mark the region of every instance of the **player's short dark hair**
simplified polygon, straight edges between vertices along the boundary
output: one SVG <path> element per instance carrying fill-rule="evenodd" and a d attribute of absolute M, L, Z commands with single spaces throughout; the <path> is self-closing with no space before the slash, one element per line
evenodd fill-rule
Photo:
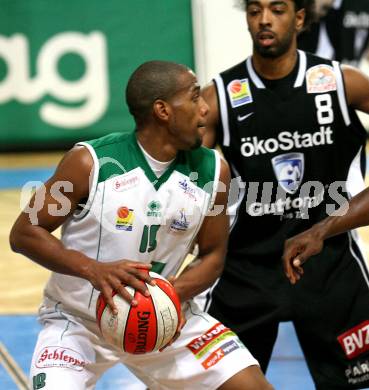
<path fill-rule="evenodd" d="M 130 112 L 137 122 L 143 122 L 152 111 L 153 103 L 158 99 L 169 100 L 180 88 L 178 81 L 178 77 L 185 72 L 189 71 L 189 68 L 184 65 L 166 61 L 158 61 L 156 60 L 143 63 L 133 73 L 129 79 L 126 89 L 126 101 Z"/>
<path fill-rule="evenodd" d="M 293 0 L 295 4 L 295 10 L 297 11 L 303 8 L 305 9 L 305 13 L 304 30 L 308 29 L 313 22 L 316 21 L 317 17 L 315 9 L 315 0 Z M 242 3 L 245 8 L 250 0 L 241 0 Z"/>

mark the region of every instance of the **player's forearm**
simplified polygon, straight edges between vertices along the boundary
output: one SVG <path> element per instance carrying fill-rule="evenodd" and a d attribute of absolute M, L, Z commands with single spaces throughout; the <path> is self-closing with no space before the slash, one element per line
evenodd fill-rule
<path fill-rule="evenodd" d="M 333 215 L 328 217 L 319 223 L 313 226 L 313 228 L 323 240 L 345 232 L 351 229 L 354 229 L 362 226 L 369 225 L 369 187 L 351 199 L 347 206 L 342 206 L 339 210 L 340 215 Z"/>
<path fill-rule="evenodd" d="M 183 273 L 174 283 L 177 292 L 182 302 L 184 302 L 190 299 L 204 291 L 208 288 L 212 286 L 221 274 L 223 270 L 224 264 L 222 256 L 209 254 L 201 257 L 201 260 L 194 266 Z"/>
<path fill-rule="evenodd" d="M 66 249 L 61 241 L 40 226 L 30 226 L 19 229 L 16 225 L 12 231 L 10 237 L 10 242 L 12 250 L 25 256 L 44 267 L 52 271 L 68 275 L 80 277 L 88 280 L 92 265 L 95 261 L 91 259 L 79 252 L 74 250 Z"/>

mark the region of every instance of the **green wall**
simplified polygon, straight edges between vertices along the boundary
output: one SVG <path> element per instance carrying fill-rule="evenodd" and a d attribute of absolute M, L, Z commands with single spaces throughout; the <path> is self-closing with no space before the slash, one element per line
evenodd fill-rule
<path fill-rule="evenodd" d="M 160 59 L 183 63 L 193 68 L 192 26 L 190 0 L 65 0 L 61 1 L 31 0 L 2 0 L 0 16 L 0 150 L 55 148 L 69 146 L 79 140 L 91 139 L 113 131 L 132 131 L 133 123 L 124 101 L 124 89 L 129 76 L 138 65 L 147 60 Z"/>

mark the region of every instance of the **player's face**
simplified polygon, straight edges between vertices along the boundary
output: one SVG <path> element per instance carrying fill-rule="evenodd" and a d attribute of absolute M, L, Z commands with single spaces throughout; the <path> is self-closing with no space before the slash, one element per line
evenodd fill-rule
<path fill-rule="evenodd" d="M 189 150 L 198 148 L 202 143 L 202 139 L 205 132 L 206 118 L 209 108 L 200 94 L 200 87 L 194 74 L 191 70 L 183 73 L 177 82 L 180 86 L 179 90 L 170 101 L 172 112 L 170 123 L 169 131 L 172 136 L 175 143 L 179 150 Z"/>
<path fill-rule="evenodd" d="M 295 11 L 295 3 L 291 0 L 250 0 L 247 5 L 247 20 L 250 33 L 253 41 L 254 51 L 263 57 L 269 57 L 273 58 L 278 57 L 284 54 L 295 44 L 297 33 L 303 27 L 304 17 L 304 10 Z"/>

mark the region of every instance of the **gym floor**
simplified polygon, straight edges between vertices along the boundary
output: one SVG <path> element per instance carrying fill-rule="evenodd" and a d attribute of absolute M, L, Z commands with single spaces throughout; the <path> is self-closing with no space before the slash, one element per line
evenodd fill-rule
<path fill-rule="evenodd" d="M 37 308 L 41 300 L 43 286 L 48 277 L 49 272 L 22 256 L 12 253 L 9 247 L 8 240 L 9 231 L 24 202 L 28 200 L 29 194 L 22 197 L 20 189 L 29 181 L 43 182 L 51 175 L 62 155 L 61 153 L 29 153 L 17 155 L 0 155 L 0 307 L 0 327 L 2 331 L 0 337 L 0 388 L 9 390 L 16 389 L 26 389 L 26 382 L 33 349 L 40 326 L 37 321 Z M 277 390 L 314 390 L 313 384 L 291 323 L 282 323 L 280 328 L 271 363 L 267 373 L 267 377 Z M 95 389 L 101 390 L 126 389 L 132 376 L 124 366 L 117 366 L 105 373 Z M 362 228 L 360 234 L 366 251 L 368 254 L 369 236 L 369 228 Z M 128 388 L 132 390 L 141 390 L 146 388 L 138 383 Z"/>

